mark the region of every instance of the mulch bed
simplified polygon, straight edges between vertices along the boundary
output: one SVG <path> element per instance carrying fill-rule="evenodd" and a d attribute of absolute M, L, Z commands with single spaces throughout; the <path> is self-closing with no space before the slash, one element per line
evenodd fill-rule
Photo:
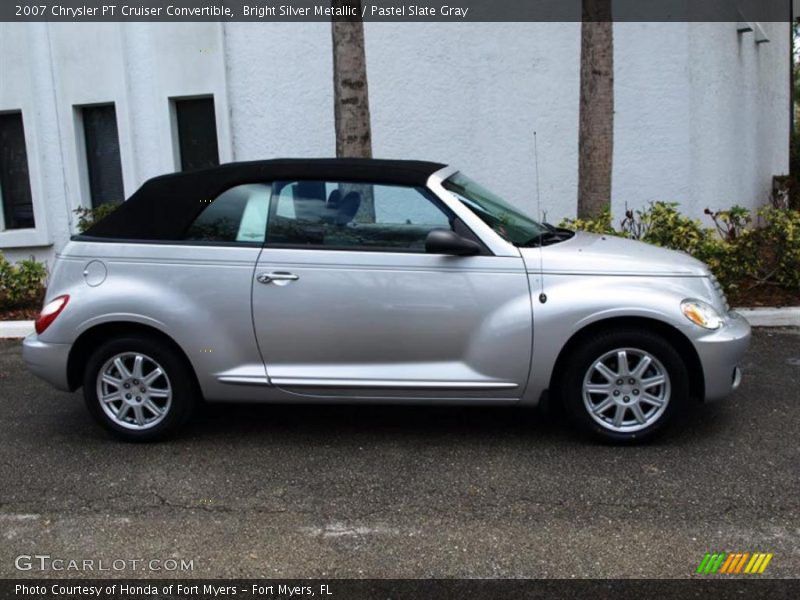
<path fill-rule="evenodd" d="M 746 281 L 739 284 L 736 290 L 729 292 L 727 296 L 730 305 L 736 307 L 775 307 L 800 306 L 800 290 L 790 290 L 775 285 Z"/>
<path fill-rule="evenodd" d="M 37 318 L 42 307 L 46 292 L 46 289 L 42 288 L 33 296 L 21 305 L 18 303 L 12 304 L 13 308 L 6 308 L 10 304 L 4 296 L 0 296 L 0 321 L 33 320 Z"/>
<path fill-rule="evenodd" d="M 3 310 L 0 310 L 0 321 L 29 320 L 35 320 L 37 317 L 41 306 L 37 306 L 34 308 L 19 308 Z"/>

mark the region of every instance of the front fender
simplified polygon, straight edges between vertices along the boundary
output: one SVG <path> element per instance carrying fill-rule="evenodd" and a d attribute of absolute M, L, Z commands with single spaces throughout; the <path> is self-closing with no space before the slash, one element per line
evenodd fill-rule
<path fill-rule="evenodd" d="M 590 325 L 616 318 L 642 318 L 657 321 L 678 330 L 692 340 L 704 333 L 687 321 L 680 311 L 680 302 L 687 297 L 704 298 L 708 296 L 706 282 L 700 277 L 591 276 L 587 275 L 546 275 L 544 287 L 538 274 L 529 274 L 532 290 L 542 289 L 547 298 L 546 303 L 534 302 L 534 348 L 530 382 L 523 400 L 525 404 L 536 405 L 549 384 L 556 362 L 562 349 L 573 336 Z"/>

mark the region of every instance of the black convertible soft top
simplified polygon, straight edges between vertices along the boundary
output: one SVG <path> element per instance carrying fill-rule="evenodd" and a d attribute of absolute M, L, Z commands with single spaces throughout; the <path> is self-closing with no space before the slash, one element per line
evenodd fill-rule
<path fill-rule="evenodd" d="M 438 163 L 418 161 L 363 159 L 275 159 L 259 161 L 231 163 L 212 168 L 164 175 L 148 180 L 125 202 L 111 214 L 74 239 L 106 238 L 140 240 L 172 240 L 181 239 L 182 234 L 211 200 L 229 188 L 242 184 L 273 181 L 314 180 L 345 182 L 366 182 L 418 186 L 424 186 L 429 176 L 446 165 Z"/>

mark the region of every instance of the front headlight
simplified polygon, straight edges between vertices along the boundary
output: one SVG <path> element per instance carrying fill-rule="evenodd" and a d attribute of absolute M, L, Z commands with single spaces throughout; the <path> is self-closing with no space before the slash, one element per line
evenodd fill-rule
<path fill-rule="evenodd" d="M 714 307 L 707 303 L 697 299 L 686 299 L 681 302 L 681 311 L 686 318 L 697 325 L 706 329 L 713 330 L 719 329 L 722 325 L 723 321 L 721 317 Z"/>

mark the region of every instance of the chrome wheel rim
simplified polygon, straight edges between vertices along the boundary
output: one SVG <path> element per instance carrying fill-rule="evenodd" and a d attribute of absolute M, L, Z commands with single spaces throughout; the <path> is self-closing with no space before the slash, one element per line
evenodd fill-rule
<path fill-rule="evenodd" d="M 640 431 L 654 424 L 664 414 L 670 399 L 670 377 L 662 363 L 653 355 L 641 349 L 629 348 L 619 348 L 604 354 L 591 364 L 584 378 L 582 389 L 584 405 L 592 419 L 606 429 L 614 432 L 627 433 Z"/>
<path fill-rule="evenodd" d="M 151 357 L 139 352 L 126 352 L 115 355 L 105 362 L 98 374 L 96 387 L 98 400 L 106 416 L 115 424 L 130 430 L 147 430 L 159 424 L 168 415 L 172 402 L 172 393 L 171 384 L 165 370 Z"/>

